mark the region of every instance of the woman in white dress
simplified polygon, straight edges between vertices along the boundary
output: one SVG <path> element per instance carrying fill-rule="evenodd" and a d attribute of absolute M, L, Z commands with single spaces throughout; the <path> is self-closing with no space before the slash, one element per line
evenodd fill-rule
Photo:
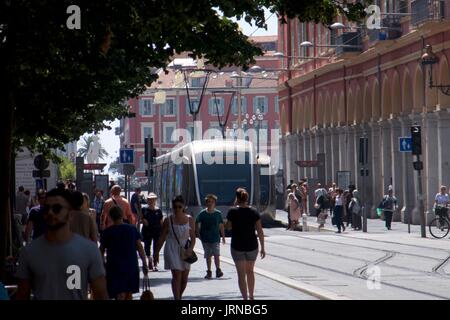
<path fill-rule="evenodd" d="M 190 268 L 190 264 L 182 260 L 180 253 L 180 247 L 185 247 L 186 243 L 190 240 L 190 245 L 185 251 L 185 256 L 191 256 L 195 243 L 195 221 L 191 216 L 186 214 L 184 201 L 182 196 L 176 196 L 172 201 L 172 206 L 174 213 L 168 216 L 164 221 L 161 234 L 153 254 L 153 261 L 159 263 L 159 253 L 165 241 L 164 254 L 164 269 L 172 271 L 172 289 L 175 300 L 181 300 L 184 291 L 187 285 Z"/>

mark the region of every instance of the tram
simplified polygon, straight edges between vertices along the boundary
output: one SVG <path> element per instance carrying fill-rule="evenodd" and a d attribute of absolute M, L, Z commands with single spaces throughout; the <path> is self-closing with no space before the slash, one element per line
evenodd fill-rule
<path fill-rule="evenodd" d="M 175 148 L 169 153 L 157 157 L 153 169 L 154 174 L 153 181 L 154 192 L 160 197 L 160 206 L 165 213 L 171 212 L 171 199 L 176 195 L 182 195 L 186 202 L 188 212 L 194 217 L 205 207 L 204 197 L 208 194 L 214 194 L 218 197 L 217 204 L 217 209 L 221 211 L 225 220 L 229 208 L 234 204 L 236 188 L 242 187 L 246 189 L 250 197 L 250 204 L 260 212 L 262 221 L 275 219 L 275 175 L 269 174 L 271 163 L 269 155 L 260 155 L 257 159 L 252 142 L 245 140 L 215 140 L 204 140 L 194 141 Z"/>

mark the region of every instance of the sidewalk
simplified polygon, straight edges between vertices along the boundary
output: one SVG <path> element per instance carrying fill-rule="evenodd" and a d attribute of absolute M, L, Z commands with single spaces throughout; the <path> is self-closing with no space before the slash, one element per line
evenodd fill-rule
<path fill-rule="evenodd" d="M 395 234 L 408 234 L 408 225 L 401 222 L 392 222 L 392 230 L 387 230 L 385 226 L 385 221 L 378 219 L 367 219 L 367 233 L 374 234 L 380 234 L 384 233 Z M 309 231 L 318 231 L 317 217 L 311 216 L 307 216 L 308 222 Z M 275 219 L 280 221 L 284 224 L 288 224 L 287 212 L 282 210 L 276 210 L 276 215 Z M 335 226 L 331 225 L 331 217 L 329 216 L 326 221 L 324 228 L 321 228 L 320 232 L 326 231 L 330 232 L 334 232 L 337 230 Z M 421 225 L 411 225 L 410 230 L 411 234 L 421 234 Z M 426 226 L 427 238 L 433 238 L 429 233 L 428 226 Z M 362 231 L 354 231 L 350 228 L 345 231 L 357 233 L 362 233 Z M 301 225 L 302 218 L 300 218 L 300 223 Z"/>
<path fill-rule="evenodd" d="M 215 269 L 213 261 L 213 279 L 208 280 L 204 278 L 206 271 L 206 264 L 203 256 L 201 243 L 198 241 L 196 245 L 196 251 L 199 259 L 196 263 L 192 264 L 187 287 L 182 300 L 242 300 L 239 289 L 236 270 L 234 266 L 221 260 L 221 268 L 224 274 L 223 278 L 215 279 Z M 255 273 L 255 300 L 313 300 L 318 299 L 312 296 Z M 173 296 L 171 288 L 171 274 L 170 270 L 164 270 L 163 252 L 161 252 L 159 270 L 158 272 L 149 272 L 150 284 L 151 290 L 156 300 L 172 300 Z M 221 252 L 225 255 L 222 260 L 231 260 L 226 257 L 229 252 L 229 244 L 221 245 Z M 141 287 L 141 292 L 133 295 L 133 300 L 139 300 L 142 291 Z M 256 266 L 260 260 L 259 257 Z M 143 275 L 141 272 L 141 280 Z"/>

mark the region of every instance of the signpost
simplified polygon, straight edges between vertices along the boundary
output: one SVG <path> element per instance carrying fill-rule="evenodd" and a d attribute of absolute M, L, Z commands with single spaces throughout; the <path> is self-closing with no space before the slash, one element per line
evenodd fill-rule
<path fill-rule="evenodd" d="M 40 183 L 36 182 L 36 186 L 42 186 L 42 188 L 37 188 L 37 190 L 42 189 L 46 190 L 47 188 L 47 180 L 43 178 L 49 178 L 50 176 L 50 170 L 46 170 L 49 166 L 50 162 L 42 155 L 39 155 L 34 158 L 34 166 L 39 170 L 33 170 L 32 175 L 33 173 L 33 178 L 38 178 L 42 181 Z"/>
<path fill-rule="evenodd" d="M 103 170 L 103 169 L 106 165 L 106 163 L 87 163 L 89 164 L 84 164 L 84 170 Z"/>
<path fill-rule="evenodd" d="M 369 175 L 368 164 L 368 138 L 364 132 L 364 137 L 360 137 L 359 146 L 359 162 L 361 166 L 361 170 L 360 173 L 362 177 L 362 196 L 361 203 L 362 201 L 363 224 L 363 232 L 367 232 L 367 213 L 365 201 L 366 196 L 365 191 L 366 184 L 365 182 L 366 178 L 365 177 Z"/>
<path fill-rule="evenodd" d="M 416 124 L 411 127 L 412 153 L 416 158 L 416 159 L 413 163 L 414 170 L 416 170 L 418 174 L 417 173 L 418 181 L 417 180 L 418 188 L 418 197 L 420 214 L 421 226 L 421 237 L 425 238 L 426 236 L 425 216 L 424 201 L 422 186 L 422 179 L 421 172 L 423 169 L 423 163 L 420 159 L 420 155 L 422 154 L 421 137 L 421 127 Z"/>

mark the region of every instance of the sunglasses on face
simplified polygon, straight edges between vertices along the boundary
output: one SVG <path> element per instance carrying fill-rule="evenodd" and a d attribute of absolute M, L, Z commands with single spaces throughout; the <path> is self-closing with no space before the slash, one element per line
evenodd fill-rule
<path fill-rule="evenodd" d="M 63 210 L 61 209 L 65 208 L 65 207 L 59 204 L 54 204 L 50 206 L 49 205 L 45 205 L 43 208 L 44 213 L 47 213 L 51 210 L 54 214 L 58 214 Z"/>

